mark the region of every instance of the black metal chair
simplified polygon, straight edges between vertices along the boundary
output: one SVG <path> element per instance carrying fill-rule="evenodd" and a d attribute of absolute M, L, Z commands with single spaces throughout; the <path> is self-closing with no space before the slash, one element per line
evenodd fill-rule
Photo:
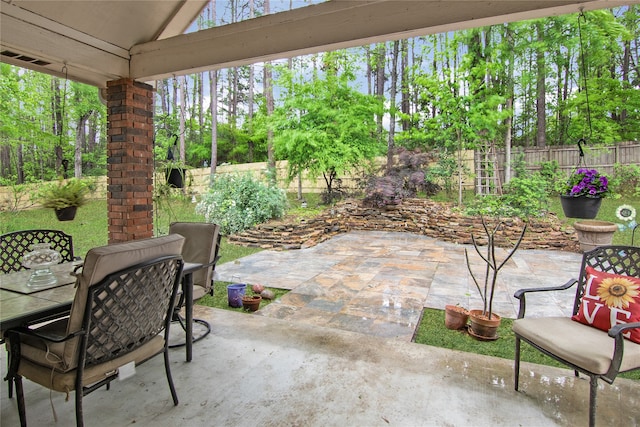
<path fill-rule="evenodd" d="M 640 247 L 624 246 L 601 246 L 583 254 L 579 278 L 570 280 L 562 286 L 525 289 L 518 290 L 514 295 L 520 302 L 519 314 L 512 327 L 515 334 L 515 390 L 519 389 L 520 349 L 523 340 L 538 350 L 573 369 L 577 377 L 580 372 L 590 377 L 589 426 L 595 426 L 597 383 L 600 378 L 611 385 L 619 373 L 640 369 L 640 345 L 623 337 L 635 330 L 640 330 L 640 320 L 633 320 L 610 327 L 606 324 L 607 331 L 564 317 L 525 317 L 527 295 L 543 292 L 565 290 L 577 285 L 573 311 L 575 317 L 582 308 L 584 314 L 585 307 L 581 305 L 583 296 L 587 293 L 589 300 L 586 307 L 598 308 L 593 294 L 595 286 L 595 275 L 604 272 L 600 276 L 609 278 L 611 284 L 613 279 L 605 273 L 633 278 L 633 284 L 640 275 Z M 630 304 L 640 304 L 628 299 L 636 292 L 630 292 L 626 302 Z M 587 267 L 593 268 L 594 272 L 587 274 Z M 600 308 L 605 306 L 600 302 Z"/>
<path fill-rule="evenodd" d="M 9 355 L 9 371 L 6 378 L 15 382 L 21 426 L 26 426 L 26 414 L 22 378 L 27 378 L 49 389 L 65 393 L 75 390 L 77 426 L 83 426 L 82 398 L 86 395 L 118 378 L 120 367 L 131 363 L 140 364 L 159 354 L 164 354 L 165 371 L 174 404 L 179 403 L 171 375 L 168 348 L 168 338 L 174 306 L 179 288 L 183 263 L 181 254 L 184 238 L 178 234 L 96 248 L 87 253 L 83 269 L 77 278 L 77 288 L 70 315 L 32 329 L 23 327 L 6 332 Z"/>
<path fill-rule="evenodd" d="M 24 230 L 7 233 L 0 236 L 0 273 L 9 273 L 23 270 L 22 259 L 25 253 L 29 252 L 34 244 L 39 243 L 50 243 L 50 248 L 59 252 L 63 262 L 75 260 L 74 253 L 72 236 L 58 230 L 37 229 L 33 230 Z"/>

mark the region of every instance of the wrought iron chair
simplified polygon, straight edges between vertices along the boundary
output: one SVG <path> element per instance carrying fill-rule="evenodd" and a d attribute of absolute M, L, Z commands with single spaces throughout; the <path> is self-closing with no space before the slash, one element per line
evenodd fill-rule
<path fill-rule="evenodd" d="M 131 363 L 139 364 L 159 354 L 164 354 L 165 370 L 174 404 L 179 403 L 171 375 L 168 348 L 168 334 L 183 267 L 181 254 L 184 238 L 178 234 L 161 237 L 112 245 L 91 249 L 87 254 L 82 271 L 77 274 L 77 288 L 70 315 L 34 329 L 23 327 L 7 331 L 7 345 L 9 353 L 9 371 L 6 377 L 15 381 L 21 425 L 26 425 L 26 414 L 22 381 L 24 377 L 52 390 L 68 393 L 75 390 L 77 426 L 83 426 L 82 398 L 86 395 L 118 378 L 120 368 Z"/>
<path fill-rule="evenodd" d="M 35 229 L 33 230 L 21 230 L 0 235 L 0 273 L 5 274 L 20 271 L 26 269 L 22 264 L 22 258 L 25 253 L 29 252 L 32 246 L 37 243 L 49 243 L 51 248 L 59 252 L 61 256 L 62 262 L 75 260 L 74 255 L 72 236 L 58 230 Z M 13 393 L 12 382 L 8 382 L 8 397 L 12 399 Z M 2 343 L 2 337 L 0 337 L 0 343 Z"/>
<path fill-rule="evenodd" d="M 218 224 L 194 222 L 173 222 L 169 228 L 169 233 L 182 235 L 185 239 L 185 243 L 183 247 L 182 256 L 185 263 L 196 263 L 202 266 L 192 273 L 193 287 L 193 302 L 208 294 L 213 295 L 214 290 L 213 283 L 213 277 L 216 264 L 220 258 L 219 252 L 221 239 L 220 228 Z M 186 305 L 185 294 L 181 292 L 174 316 L 174 320 L 179 322 L 185 330 L 185 320 L 180 314 L 180 310 Z M 206 330 L 191 341 L 195 342 L 205 337 L 211 331 L 209 323 L 202 319 L 193 319 L 193 322 L 202 325 Z M 174 347 L 185 345 L 182 343 L 170 345 Z"/>
<path fill-rule="evenodd" d="M 51 248 L 59 252 L 63 262 L 75 260 L 74 255 L 72 236 L 58 230 L 34 229 L 36 230 L 24 230 L 7 233 L 0 236 L 0 273 L 9 273 L 19 271 L 25 269 L 22 265 L 22 258 L 25 253 L 29 251 L 32 245 L 38 243 L 49 243 Z"/>
<path fill-rule="evenodd" d="M 524 341 L 545 354 L 573 369 L 577 377 L 580 372 L 590 377 L 589 426 L 595 426 L 597 383 L 600 378 L 611 385 L 619 373 L 640 369 L 640 344 L 626 339 L 623 335 L 640 332 L 640 322 L 636 316 L 635 322 L 632 314 L 629 322 L 616 324 L 612 327 L 607 323 L 603 330 L 565 317 L 525 317 L 527 295 L 539 292 L 565 290 L 577 285 L 573 311 L 575 317 L 581 309 L 584 314 L 585 307 L 581 307 L 583 295 L 588 294 L 589 300 L 586 304 L 598 309 L 592 301 L 596 286 L 595 275 L 612 278 L 605 273 L 627 276 L 635 281 L 640 275 L 640 247 L 624 246 L 601 246 L 583 254 L 579 278 L 570 280 L 562 286 L 525 289 L 518 290 L 514 295 L 520 302 L 518 318 L 514 322 L 512 327 L 515 334 L 515 390 L 519 389 L 519 377 L 521 341 Z M 587 274 L 587 266 L 595 270 L 591 274 Z M 640 305 L 631 299 L 631 304 Z M 600 308 L 605 306 L 599 302 Z"/>

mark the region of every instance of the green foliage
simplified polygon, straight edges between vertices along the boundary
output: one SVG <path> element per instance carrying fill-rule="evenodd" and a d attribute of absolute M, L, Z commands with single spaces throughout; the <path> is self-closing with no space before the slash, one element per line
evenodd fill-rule
<path fill-rule="evenodd" d="M 284 191 L 273 186 L 269 186 L 247 174 L 242 175 L 234 174 L 225 174 L 212 177 L 211 186 L 196 207 L 196 212 L 204 215 L 206 220 L 220 225 L 222 233 L 226 235 L 236 233 L 273 218 L 279 218 L 284 215 L 287 204 L 286 195 Z"/>
<path fill-rule="evenodd" d="M 451 195 L 454 188 L 454 177 L 456 177 L 458 172 L 458 164 L 456 158 L 449 152 L 442 150 L 437 153 L 437 164 L 433 166 L 428 166 L 426 173 L 426 180 L 434 182 L 440 182 L 444 184 L 444 189 L 447 194 Z"/>
<path fill-rule="evenodd" d="M 80 179 L 73 178 L 66 181 L 61 180 L 56 183 L 47 184 L 37 193 L 43 207 L 47 208 L 60 209 L 72 206 L 80 207 L 86 203 L 86 197 L 89 193 L 91 189 L 90 184 Z"/>
<path fill-rule="evenodd" d="M 306 170 L 312 179 L 324 175 L 328 192 L 331 193 L 333 180 L 353 168 L 381 153 L 383 148 L 377 140 L 375 116 L 382 113 L 382 102 L 375 97 L 362 94 L 350 86 L 353 76 L 347 64 L 339 63 L 346 68 L 339 74 L 336 68 L 338 63 L 333 54 L 325 54 L 325 61 L 328 70 L 323 77 L 319 76 L 310 80 L 299 76 L 302 81 L 297 81 L 287 70 L 283 70 L 280 82 L 288 91 L 282 101 L 282 105 L 276 109 L 269 123 L 274 131 L 274 144 L 278 158 L 287 159 L 289 163 L 288 175 L 290 180 Z"/>
<path fill-rule="evenodd" d="M 614 174 L 610 182 L 610 186 L 614 192 L 623 196 L 629 196 L 640 197 L 640 166 L 632 164 L 627 165 L 617 164 L 614 167 Z"/>
<path fill-rule="evenodd" d="M 510 181 L 504 188 L 504 194 L 500 196 L 494 196 L 490 195 L 476 198 L 466 209 L 466 214 L 471 215 L 477 215 L 503 217 L 518 217 L 525 218 L 535 216 L 542 216 L 547 210 L 547 198 L 550 191 L 549 182 L 539 173 L 535 173 L 525 177 L 514 177 Z"/>

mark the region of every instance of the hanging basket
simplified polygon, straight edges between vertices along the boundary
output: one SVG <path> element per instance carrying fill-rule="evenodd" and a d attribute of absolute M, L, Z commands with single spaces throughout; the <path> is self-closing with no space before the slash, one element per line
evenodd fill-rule
<path fill-rule="evenodd" d="M 61 221 L 70 221 L 74 219 L 76 214 L 77 208 L 77 206 L 70 206 L 63 208 L 59 209 L 55 209 L 55 213 L 58 220 Z"/>
<path fill-rule="evenodd" d="M 167 168 L 166 172 L 166 176 L 167 182 L 171 187 L 178 188 L 184 188 L 184 183 L 185 169 L 181 168 L 173 167 L 175 168 Z"/>
<path fill-rule="evenodd" d="M 601 205 L 602 198 L 594 198 L 582 196 L 576 197 L 561 195 L 560 197 L 561 203 L 565 216 L 569 218 L 592 219 L 596 217 Z"/>

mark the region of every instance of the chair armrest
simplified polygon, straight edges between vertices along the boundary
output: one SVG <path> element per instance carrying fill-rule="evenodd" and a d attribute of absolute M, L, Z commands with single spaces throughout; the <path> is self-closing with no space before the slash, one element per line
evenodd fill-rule
<path fill-rule="evenodd" d="M 640 328 L 640 322 L 634 322 L 632 323 L 624 323 L 615 325 L 609 329 L 608 334 L 609 336 L 614 338 L 628 329 L 636 328 Z"/>
<path fill-rule="evenodd" d="M 629 329 L 640 328 L 640 322 L 635 322 L 629 323 L 618 324 L 609 329 L 608 334 L 611 337 L 615 339 L 614 352 L 612 358 L 612 362 L 608 371 L 602 378 L 606 381 L 611 384 L 614 380 L 619 372 L 620 366 L 622 361 L 624 348 L 624 341 L 623 332 Z"/>
<path fill-rule="evenodd" d="M 526 309 L 526 294 L 528 293 L 539 292 L 556 291 L 569 289 L 577 283 L 577 279 L 571 279 L 561 286 L 547 287 L 527 288 L 518 290 L 514 293 L 514 297 L 520 301 L 519 308 L 518 319 L 524 317 Z"/>
<path fill-rule="evenodd" d="M 63 342 L 75 337 L 86 334 L 84 330 L 79 330 L 70 334 L 65 336 L 61 335 L 53 334 L 42 333 L 37 330 L 31 329 L 27 327 L 21 326 L 7 331 L 7 335 L 13 333 L 35 337 L 58 343 Z"/>

